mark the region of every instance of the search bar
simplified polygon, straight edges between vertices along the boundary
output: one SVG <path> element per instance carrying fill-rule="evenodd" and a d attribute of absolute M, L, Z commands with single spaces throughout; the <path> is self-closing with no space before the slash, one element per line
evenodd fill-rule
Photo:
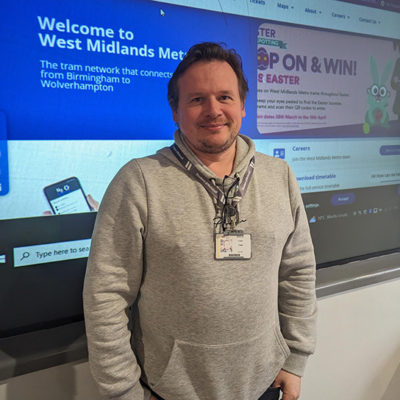
<path fill-rule="evenodd" d="M 44 244 L 20 247 L 16 247 L 13 249 L 14 267 L 26 266 L 75 259 L 88 257 L 91 243 L 91 239 L 85 239 L 81 240 Z"/>

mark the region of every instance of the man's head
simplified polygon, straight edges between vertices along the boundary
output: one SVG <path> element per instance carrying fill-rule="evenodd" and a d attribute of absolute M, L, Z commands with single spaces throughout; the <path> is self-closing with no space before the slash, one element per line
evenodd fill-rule
<path fill-rule="evenodd" d="M 242 69 L 242 61 L 240 55 L 233 49 L 226 49 L 221 44 L 210 42 L 204 42 L 192 46 L 187 53 L 176 69 L 168 84 L 168 99 L 170 106 L 173 111 L 176 111 L 179 103 L 179 79 L 192 64 L 201 61 L 208 62 L 216 60 L 227 62 L 231 67 L 235 73 L 237 78 L 240 97 L 243 104 L 244 105 L 248 89 L 248 85 Z"/>
<path fill-rule="evenodd" d="M 197 154 L 212 153 L 221 153 L 230 148 L 234 144 L 241 126 L 241 120 L 245 116 L 244 103 L 248 87 L 243 74 L 240 57 L 232 50 L 227 50 L 215 43 L 202 43 L 192 47 L 178 66 L 168 85 L 168 96 L 174 119 L 189 145 Z"/>

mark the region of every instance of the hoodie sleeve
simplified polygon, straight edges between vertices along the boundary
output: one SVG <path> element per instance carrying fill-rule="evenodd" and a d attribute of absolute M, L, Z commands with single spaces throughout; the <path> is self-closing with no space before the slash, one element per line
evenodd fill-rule
<path fill-rule="evenodd" d="M 302 377 L 308 356 L 314 352 L 316 340 L 316 307 L 315 276 L 316 268 L 314 252 L 305 211 L 296 178 L 292 171 L 288 166 L 288 177 L 289 195 L 291 204 L 294 228 L 284 247 L 279 273 L 279 291 L 278 296 L 280 326 L 282 333 L 291 352 L 283 367 L 287 371 Z"/>
<path fill-rule="evenodd" d="M 131 161 L 115 177 L 108 188 L 102 202 L 97 216 L 85 278 L 83 295 L 85 320 L 89 354 L 89 364 L 100 391 L 107 399 L 129 400 L 142 400 L 148 397 L 139 381 L 141 371 L 131 347 L 130 340 L 131 334 L 128 324 L 128 309 L 135 301 L 139 291 L 143 268 L 143 242 L 146 232 L 147 208 L 144 179 L 136 161 Z"/>

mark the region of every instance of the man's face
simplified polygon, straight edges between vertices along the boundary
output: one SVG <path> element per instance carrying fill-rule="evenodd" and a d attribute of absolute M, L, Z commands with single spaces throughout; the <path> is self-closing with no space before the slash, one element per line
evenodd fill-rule
<path fill-rule="evenodd" d="M 202 153 L 214 154 L 223 152 L 233 145 L 240 129 L 242 119 L 245 115 L 244 105 L 240 98 L 237 77 L 231 66 L 225 61 L 212 60 L 214 61 L 199 61 L 190 66 L 178 80 L 179 96 L 179 103 L 176 111 L 173 111 L 173 118 L 184 135 L 190 147 L 196 151 Z"/>
<path fill-rule="evenodd" d="M 229 251 L 231 247 L 230 240 L 225 240 L 225 242 L 224 246 L 226 251 Z"/>

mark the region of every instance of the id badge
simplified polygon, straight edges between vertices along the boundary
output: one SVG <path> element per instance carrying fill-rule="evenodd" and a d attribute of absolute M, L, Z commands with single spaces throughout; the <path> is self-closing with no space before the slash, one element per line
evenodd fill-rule
<path fill-rule="evenodd" d="M 215 233 L 215 260 L 238 259 L 242 259 L 246 260 L 251 258 L 251 235 L 249 234 L 243 233 L 243 231 L 231 231 L 223 233 Z"/>

